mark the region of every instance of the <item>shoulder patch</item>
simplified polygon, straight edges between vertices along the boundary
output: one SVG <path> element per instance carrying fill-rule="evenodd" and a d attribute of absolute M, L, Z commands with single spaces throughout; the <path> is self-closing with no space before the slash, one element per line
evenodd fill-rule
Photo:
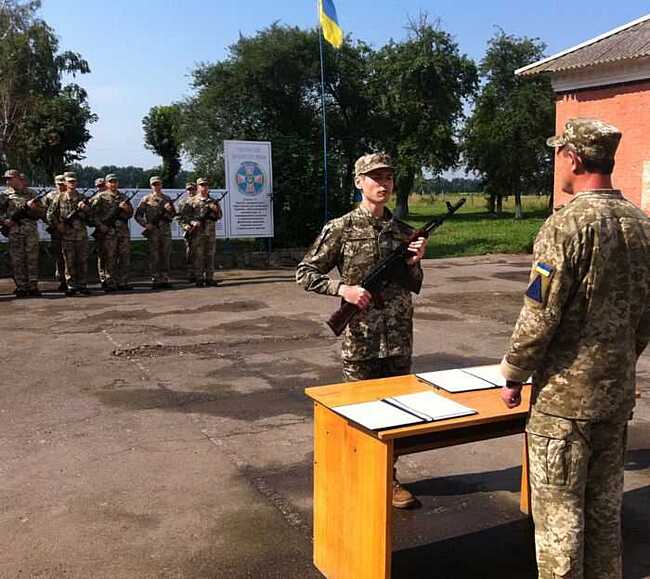
<path fill-rule="evenodd" d="M 524 295 L 533 303 L 531 304 L 537 307 L 544 307 L 546 303 L 550 286 L 555 270 L 553 267 L 542 262 L 537 262 L 533 268 L 533 273 L 531 281 Z"/>

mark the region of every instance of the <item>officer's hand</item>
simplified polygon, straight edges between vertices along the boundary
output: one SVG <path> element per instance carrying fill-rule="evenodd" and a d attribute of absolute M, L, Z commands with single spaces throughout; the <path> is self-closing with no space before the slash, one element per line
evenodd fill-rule
<path fill-rule="evenodd" d="M 513 382 L 508 381 L 506 386 L 502 387 L 500 395 L 502 400 L 508 408 L 515 408 L 521 404 L 521 393 L 522 385 L 521 383 Z"/>
<path fill-rule="evenodd" d="M 345 301 L 354 305 L 363 310 L 369 306 L 372 296 L 366 289 L 358 285 L 350 286 L 342 284 L 339 289 L 339 294 Z"/>
<path fill-rule="evenodd" d="M 423 258 L 426 248 L 426 238 L 420 237 L 413 241 L 409 244 L 408 251 L 413 255 L 407 259 L 407 264 L 412 265 L 418 262 Z"/>

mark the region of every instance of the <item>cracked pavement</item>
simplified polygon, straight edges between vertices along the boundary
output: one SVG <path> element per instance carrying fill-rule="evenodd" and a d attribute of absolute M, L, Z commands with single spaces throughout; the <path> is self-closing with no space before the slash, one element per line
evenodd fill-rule
<path fill-rule="evenodd" d="M 13 300 L 11 280 L 0 280 L 2 383 L 0 400 L 0 577 L 223 578 L 255 577 L 304 578 L 321 576 L 311 564 L 312 464 L 312 407 L 302 392 L 307 386 L 340 382 L 338 342 L 323 323 L 338 301 L 305 293 L 294 284 L 292 269 L 220 271 L 221 286 L 149 293 L 143 283 L 134 292 L 69 299 L 48 292 L 43 299 Z M 408 456 L 399 460 L 400 477 L 421 498 L 421 509 L 394 513 L 393 577 L 502 577 L 505 569 L 515 577 L 535 577 L 530 522 L 518 512 L 520 435 Z M 494 362 L 500 358 L 519 310 L 528 275 L 529 256 L 494 256 L 426 261 L 423 293 L 416 298 L 414 372 Z M 650 354 L 645 354 L 638 365 L 641 396 L 630 430 L 624 514 L 626 578 L 650 577 L 647 537 L 650 520 Z"/>

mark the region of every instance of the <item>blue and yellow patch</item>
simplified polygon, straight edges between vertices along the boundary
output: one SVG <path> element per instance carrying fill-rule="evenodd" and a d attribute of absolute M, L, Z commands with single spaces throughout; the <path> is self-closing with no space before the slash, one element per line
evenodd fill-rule
<path fill-rule="evenodd" d="M 537 262 L 533 267 L 531 282 L 526 290 L 525 295 L 535 307 L 545 307 L 552 279 L 555 271 L 553 267 L 543 262 Z"/>

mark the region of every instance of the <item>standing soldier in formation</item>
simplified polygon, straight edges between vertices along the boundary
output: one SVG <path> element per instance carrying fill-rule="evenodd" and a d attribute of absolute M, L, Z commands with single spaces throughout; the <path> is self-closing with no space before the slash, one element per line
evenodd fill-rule
<path fill-rule="evenodd" d="M 411 292 L 419 293 L 423 278 L 420 262 L 427 245 L 423 237 L 409 244 L 410 256 L 403 280 L 387 284 L 383 291 L 383 303 L 372 302 L 372 295 L 359 284 L 376 263 L 408 239 L 412 229 L 406 224 L 395 219 L 386 207 L 394 188 L 394 170 L 390 157 L 382 153 L 363 155 L 355 162 L 355 186 L 362 191 L 362 201 L 357 208 L 345 215 L 327 223 L 297 269 L 296 280 L 306 290 L 329 296 L 337 296 L 361 310 L 346 328 L 342 345 L 343 375 L 346 382 L 410 374 L 413 336 L 413 308 Z M 414 496 L 398 482 L 394 468 L 392 503 L 396 508 L 408 508 L 416 503 Z M 338 269 L 341 279 L 333 279 L 328 275 L 334 268 Z"/>
<path fill-rule="evenodd" d="M 184 236 L 186 264 L 188 271 L 188 281 L 195 284 L 196 280 L 194 273 L 192 263 L 191 245 L 189 236 Z M 187 182 L 185 188 L 186 192 L 186 196 L 179 205 L 178 214 L 182 213 L 184 205 L 197 194 L 196 183 L 192 182 Z"/>
<path fill-rule="evenodd" d="M 55 259 L 55 279 L 59 282 L 58 291 L 67 291 L 65 271 L 65 266 L 60 234 L 54 227 L 49 227 L 48 230 L 50 234 L 51 242 L 50 241 L 51 252 Z M 46 212 L 48 211 L 50 206 L 58 195 L 66 191 L 65 175 L 55 175 L 55 189 L 47 193 L 44 198 L 44 204 Z"/>
<path fill-rule="evenodd" d="M 151 176 L 150 181 L 152 192 L 144 197 L 140 203 L 135 213 L 135 219 L 144 229 L 143 233 L 148 240 L 149 259 L 152 278 L 152 285 L 154 289 L 171 287 L 169 280 L 171 245 L 171 221 L 177 213 L 169 197 L 162 192 L 162 182 L 160 176 Z"/>
<path fill-rule="evenodd" d="M 75 173 L 67 172 L 65 176 L 66 191 L 58 195 L 50 204 L 47 213 L 47 220 L 52 228 L 56 231 L 62 245 L 65 266 L 66 296 L 75 296 L 77 292 L 86 295 L 90 293 L 87 286 L 88 237 L 86 226 L 90 204 L 76 189 L 77 181 Z"/>
<path fill-rule="evenodd" d="M 116 174 L 108 174 L 105 179 L 108 189 L 94 195 L 91 202 L 93 220 L 96 228 L 95 234 L 98 242 L 98 269 L 102 286 L 106 292 L 130 289 L 128 282 L 130 258 L 130 234 L 128 220 L 133 214 L 133 207 L 127 199 L 118 189 L 118 180 Z"/>
<path fill-rule="evenodd" d="M 3 174 L 7 186 L 0 200 L 0 221 L 5 235 L 9 241 L 9 252 L 16 288 L 14 292 L 17 297 L 37 297 L 41 295 L 38 287 L 39 261 L 39 238 L 37 226 L 37 220 L 44 218 L 44 209 L 40 201 L 36 200 L 33 192 L 25 187 L 20 173 L 16 170 L 10 169 Z"/>
<path fill-rule="evenodd" d="M 197 287 L 216 286 L 217 282 L 213 279 L 216 232 L 215 224 L 222 216 L 222 211 L 219 202 L 209 196 L 208 179 L 201 178 L 197 180 L 198 194 L 187 200 L 183 205 L 179 220 L 189 244 L 192 262 L 192 271 Z"/>
<path fill-rule="evenodd" d="M 94 180 L 95 190 L 96 188 L 95 194 L 100 193 L 106 190 L 106 183 L 104 178 L 100 177 Z"/>
<path fill-rule="evenodd" d="M 563 577 L 611 579 L 622 578 L 621 510 L 627 426 L 635 401 L 635 371 L 637 360 L 650 341 L 650 219 L 612 186 L 611 174 L 621 133 L 611 125 L 595 119 L 577 118 L 567 121 L 563 134 L 547 140 L 555 148 L 556 178 L 563 190 L 574 198 L 545 222 L 535 239 L 532 271 L 523 306 L 500 369 L 508 382 L 502 390 L 503 401 L 511 408 L 521 404 L 521 382 L 534 372 L 531 410 L 526 429 L 527 433 L 536 551 L 540 579 Z"/>

